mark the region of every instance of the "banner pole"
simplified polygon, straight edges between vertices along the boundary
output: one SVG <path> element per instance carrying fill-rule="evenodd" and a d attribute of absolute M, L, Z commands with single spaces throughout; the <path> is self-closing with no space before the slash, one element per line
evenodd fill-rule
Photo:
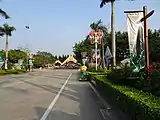
<path fill-rule="evenodd" d="M 95 39 L 95 47 L 96 59 L 96 72 L 97 70 L 97 41 Z"/>

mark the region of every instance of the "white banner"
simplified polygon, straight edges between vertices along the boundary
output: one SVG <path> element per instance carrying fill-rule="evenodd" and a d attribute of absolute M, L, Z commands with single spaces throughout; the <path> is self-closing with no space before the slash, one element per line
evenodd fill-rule
<path fill-rule="evenodd" d="M 137 41 L 139 45 L 138 46 L 138 47 L 142 47 L 140 48 L 144 47 L 140 45 L 142 45 L 144 40 L 143 37 L 144 39 L 143 30 L 144 30 L 143 27 L 143 23 L 141 22 L 140 21 L 141 18 L 143 18 L 143 12 L 139 12 L 135 13 L 128 13 L 127 16 L 127 24 L 128 34 L 129 46 L 130 54 L 136 55 L 137 54 Z M 139 41 L 136 40 L 138 39 Z"/>

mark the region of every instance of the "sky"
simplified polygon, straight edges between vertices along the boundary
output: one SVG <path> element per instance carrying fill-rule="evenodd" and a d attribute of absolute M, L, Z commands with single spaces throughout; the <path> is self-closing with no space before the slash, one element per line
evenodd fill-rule
<path fill-rule="evenodd" d="M 50 52 L 54 55 L 58 55 L 67 54 L 71 55 L 73 50 L 72 48 L 76 42 L 78 42 L 84 39 L 90 30 L 89 26 L 92 22 L 96 22 L 100 19 L 102 20 L 104 25 L 110 26 L 110 13 L 111 13 L 110 9 L 111 5 L 107 3 L 104 8 L 99 8 L 100 0 L 3 0 L 0 3 L 0 8 L 6 11 L 10 15 L 11 19 L 5 20 L 4 18 L 0 18 L 0 25 L 7 23 L 12 26 L 16 28 L 12 35 L 9 39 L 9 49 L 15 49 L 19 47 L 26 47 L 30 49 L 34 54 L 37 50 Z M 148 20 L 149 28 L 154 29 L 159 29 L 160 27 L 159 20 L 160 22 L 160 7 L 158 7 L 160 4 L 160 0 L 137 0 L 133 1 L 121 0 L 117 0 L 115 3 L 115 18 L 116 30 L 127 31 L 126 20 L 126 16 L 124 13 L 125 10 L 142 10 L 142 8 L 145 4 L 148 8 L 148 11 L 155 10 L 155 12 Z M 5 38 L 0 38 L 0 49 L 4 49 Z M 25 28 L 25 25 L 30 26 L 30 30 Z"/>

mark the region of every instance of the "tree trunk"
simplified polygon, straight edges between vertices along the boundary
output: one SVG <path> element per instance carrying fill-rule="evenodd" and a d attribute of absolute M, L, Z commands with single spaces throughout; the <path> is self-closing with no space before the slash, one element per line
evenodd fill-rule
<path fill-rule="evenodd" d="M 6 39 L 5 48 L 5 69 L 8 69 L 8 35 L 6 35 Z"/>
<path fill-rule="evenodd" d="M 104 52 L 104 43 L 103 38 L 101 43 L 102 51 L 102 68 L 105 69 L 105 65 Z"/>
<path fill-rule="evenodd" d="M 112 50 L 113 62 L 113 66 L 111 67 L 115 67 L 116 65 L 116 49 L 115 36 L 115 27 L 114 14 L 114 1 L 112 0 L 111 3 L 111 7 L 112 11 L 111 16 L 111 26 L 112 40 Z"/>

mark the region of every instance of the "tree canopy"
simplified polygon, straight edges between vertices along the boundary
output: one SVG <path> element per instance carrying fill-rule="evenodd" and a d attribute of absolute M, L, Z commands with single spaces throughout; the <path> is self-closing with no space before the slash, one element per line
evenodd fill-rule
<path fill-rule="evenodd" d="M 158 30 L 153 30 L 149 29 L 149 50 L 150 58 L 150 62 L 160 62 L 160 46 L 159 48 L 160 44 L 160 29 Z M 128 57 L 129 57 L 129 49 L 128 36 L 127 32 L 123 31 L 125 32 L 117 31 L 116 34 L 116 44 L 117 48 L 116 49 L 117 53 L 116 55 L 118 64 L 121 60 L 122 60 Z M 80 43 L 75 43 L 75 44 L 73 48 L 73 52 L 75 53 L 76 57 L 77 60 L 81 61 L 81 53 L 79 52 L 84 52 L 84 51 L 88 52 L 89 55 L 91 55 L 91 49 L 94 48 L 94 45 L 91 45 L 89 40 L 86 36 L 86 39 L 79 42 Z M 107 31 L 107 36 L 105 38 L 107 42 L 106 43 L 104 48 L 106 48 L 108 45 L 111 50 L 111 32 Z M 105 49 L 104 50 L 105 52 Z"/>

